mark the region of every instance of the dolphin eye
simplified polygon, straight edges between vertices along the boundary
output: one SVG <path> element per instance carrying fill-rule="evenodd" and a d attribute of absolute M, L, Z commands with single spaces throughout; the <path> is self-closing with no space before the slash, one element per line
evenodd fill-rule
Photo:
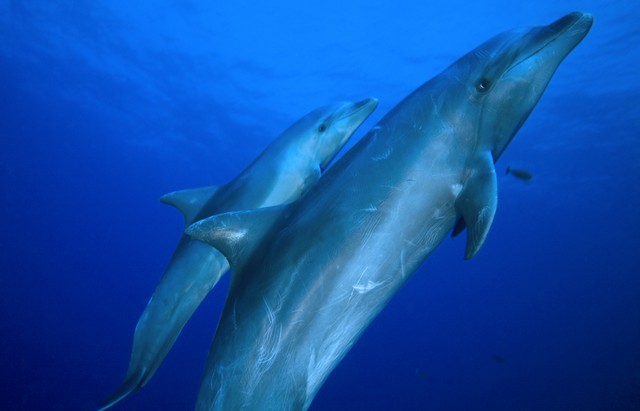
<path fill-rule="evenodd" d="M 485 92 L 488 91 L 491 85 L 491 84 L 490 80 L 484 78 L 480 80 L 476 87 L 477 91 L 481 92 Z"/>
<path fill-rule="evenodd" d="M 322 123 L 318 128 L 318 132 L 322 132 L 326 131 L 327 127 L 328 126 L 324 123 Z"/>

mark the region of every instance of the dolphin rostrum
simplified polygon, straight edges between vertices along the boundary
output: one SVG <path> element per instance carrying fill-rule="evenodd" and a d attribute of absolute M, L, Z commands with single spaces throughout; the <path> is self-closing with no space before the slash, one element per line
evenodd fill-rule
<path fill-rule="evenodd" d="M 186 226 L 205 217 L 228 211 L 259 208 L 289 203 L 299 198 L 318 181 L 322 172 L 355 131 L 377 106 L 377 99 L 371 98 L 356 103 L 344 102 L 316 109 L 292 125 L 275 140 L 237 177 L 222 187 L 207 187 L 173 192 L 162 197 L 160 201 L 177 207 L 183 214 Z M 106 409 L 146 384 L 153 375 L 174 343 L 183 327 L 204 298 L 228 269 L 227 261 L 222 254 L 207 245 L 183 235 L 154 293 L 137 324 L 134 335 L 132 354 L 127 375 L 123 383 L 104 403 L 102 409 Z"/>
<path fill-rule="evenodd" d="M 197 410 L 306 410 L 326 378 L 388 301 L 450 232 L 459 218 L 468 226 L 465 259 L 475 256 L 487 237 L 497 207 L 497 183 L 494 164 L 532 111 L 563 58 L 584 38 L 593 23 L 592 15 L 574 12 L 549 25 L 506 32 L 482 44 L 404 99 L 349 151 L 335 163 L 305 197 L 293 204 L 254 211 L 228 213 L 202 220 L 188 228 L 186 233 L 219 249 L 228 258 L 233 273 L 230 289 L 209 355 L 198 398 Z"/>

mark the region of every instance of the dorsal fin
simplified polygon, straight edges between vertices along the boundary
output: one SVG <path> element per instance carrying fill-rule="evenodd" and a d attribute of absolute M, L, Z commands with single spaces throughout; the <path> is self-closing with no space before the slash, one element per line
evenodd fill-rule
<path fill-rule="evenodd" d="M 457 199 L 455 204 L 457 212 L 461 214 L 464 221 L 467 227 L 467 239 L 465 255 L 465 259 L 471 259 L 476 255 L 484 242 L 491 226 L 497 207 L 497 179 L 493 159 L 489 152 L 485 152 L 478 160 L 470 176 L 464 184 L 464 186 Z"/>
<path fill-rule="evenodd" d="M 206 243 L 214 247 L 226 257 L 233 272 L 238 272 L 240 267 L 256 248 L 277 220 L 284 214 L 288 207 L 289 206 L 277 206 L 245 211 L 237 211 L 220 214 L 201 220 L 187 227 L 185 233 L 195 239 Z"/>
<path fill-rule="evenodd" d="M 176 191 L 167 194 L 159 198 L 161 202 L 175 207 L 182 213 L 185 221 L 185 225 L 191 224 L 195 219 L 200 211 L 219 189 L 217 185 Z"/>

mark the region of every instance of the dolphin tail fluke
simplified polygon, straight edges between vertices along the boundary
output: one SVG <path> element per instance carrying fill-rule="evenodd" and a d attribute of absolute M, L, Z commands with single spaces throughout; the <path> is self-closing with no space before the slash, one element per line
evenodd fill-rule
<path fill-rule="evenodd" d="M 144 372 L 134 376 L 129 377 L 122 383 L 120 387 L 116 390 L 104 400 L 101 403 L 97 411 L 103 411 L 108 409 L 113 406 L 132 393 L 140 389 L 145 383 L 144 378 Z"/>

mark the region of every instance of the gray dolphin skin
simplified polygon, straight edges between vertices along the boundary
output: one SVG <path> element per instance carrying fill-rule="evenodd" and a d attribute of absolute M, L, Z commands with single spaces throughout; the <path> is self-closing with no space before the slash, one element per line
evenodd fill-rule
<path fill-rule="evenodd" d="M 377 106 L 377 99 L 371 98 L 356 103 L 345 102 L 316 109 L 302 118 L 286 130 L 263 151 L 258 158 L 233 180 L 221 187 L 207 187 L 170 193 L 162 197 L 161 201 L 175 206 L 182 212 L 187 226 L 195 221 L 222 212 L 257 208 L 289 203 L 299 198 L 318 181 L 322 172 L 361 124 Z M 128 371 L 123 384 L 109 397 L 105 400 L 101 409 L 108 408 L 147 383 L 169 351 L 183 327 L 207 294 L 215 285 L 229 267 L 223 255 L 211 247 L 183 235 L 154 293 L 137 324 L 134 335 L 132 354 Z"/>
<path fill-rule="evenodd" d="M 401 101 L 376 126 L 332 166 L 306 196 L 290 205 L 253 211 L 227 213 L 200 221 L 187 229 L 188 234 L 219 249 L 229 260 L 233 274 L 230 289 L 209 355 L 197 402 L 197 410 L 306 410 L 327 377 L 390 299 L 451 231 L 460 217 L 468 226 L 465 259 L 474 257 L 486 239 L 497 205 L 497 183 L 494 164 L 534 108 L 561 61 L 585 36 L 593 23 L 592 15 L 574 12 L 549 25 L 505 32 L 479 46 Z"/>

